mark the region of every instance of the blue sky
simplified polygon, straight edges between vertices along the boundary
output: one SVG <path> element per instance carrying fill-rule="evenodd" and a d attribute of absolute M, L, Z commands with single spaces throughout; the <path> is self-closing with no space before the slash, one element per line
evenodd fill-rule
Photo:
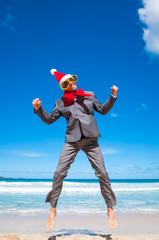
<path fill-rule="evenodd" d="M 33 111 L 32 100 L 39 97 L 42 102 L 42 107 L 48 112 L 52 111 L 56 99 L 62 96 L 63 92 L 59 87 L 58 83 L 50 73 L 50 69 L 55 68 L 60 72 L 78 75 L 77 87 L 86 90 L 94 91 L 97 98 L 102 104 L 107 100 L 111 92 L 110 88 L 114 85 L 118 86 L 118 98 L 113 108 L 107 115 L 103 116 L 95 112 L 95 116 L 102 136 L 99 141 L 103 154 L 106 167 L 110 178 L 159 178 L 159 142 L 158 138 L 159 132 L 158 124 L 159 118 L 158 103 L 159 73 L 159 37 L 157 29 L 159 22 L 159 5 L 156 0 L 152 1 L 148 0 L 141 1 L 115 0 L 111 1 L 97 0 L 68 1 L 58 0 L 23 1 L 0 0 L 0 68 L 1 90 L 0 98 L 1 104 L 0 131 L 0 176 L 9 177 L 40 178 L 52 178 L 57 165 L 59 156 L 63 146 L 66 127 L 66 120 L 62 117 L 52 125 L 45 125 Z M 80 151 L 71 167 L 67 178 L 95 178 L 94 173 L 86 156 Z"/>

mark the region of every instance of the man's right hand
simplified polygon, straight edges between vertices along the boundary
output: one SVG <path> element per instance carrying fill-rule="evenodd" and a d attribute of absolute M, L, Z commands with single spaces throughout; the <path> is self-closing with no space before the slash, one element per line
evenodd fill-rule
<path fill-rule="evenodd" d="M 41 102 L 39 98 L 37 98 L 33 100 L 32 103 L 32 104 L 37 111 L 40 107 L 42 102 Z"/>

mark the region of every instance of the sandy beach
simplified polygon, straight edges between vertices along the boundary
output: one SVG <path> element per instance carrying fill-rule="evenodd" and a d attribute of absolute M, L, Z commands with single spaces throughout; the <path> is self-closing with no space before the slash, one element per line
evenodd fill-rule
<path fill-rule="evenodd" d="M 84 234 L 85 235 L 76 234 L 72 234 L 68 236 L 61 235 L 63 236 L 53 236 L 49 239 L 52 240 L 63 240 L 61 239 L 68 240 L 105 240 L 134 240 L 158 240 L 159 238 L 158 236 L 154 235 L 134 235 L 130 236 L 118 237 L 110 235 L 103 235 L 91 236 Z M 32 235 L 18 234 L 9 234 L 7 235 L 0 235 L 0 239 L 3 240 L 31 240 L 29 239 L 36 240 L 43 240 L 47 239 L 45 236 L 37 234 Z"/>
<path fill-rule="evenodd" d="M 154 216 L 150 215 L 126 216 L 117 216 L 119 227 L 115 230 L 109 229 L 108 225 L 108 221 L 107 217 L 103 215 L 99 216 L 56 216 L 56 223 L 53 231 L 50 232 L 46 231 L 46 227 L 47 215 L 37 215 L 33 217 L 5 216 L 0 218 L 0 240 L 45 240 L 50 238 L 50 240 L 89 240 L 123 240 L 127 239 L 142 240 L 159 240 L 159 229 L 158 225 L 159 221 L 159 216 L 155 215 Z"/>
<path fill-rule="evenodd" d="M 57 217 L 56 215 L 54 230 L 49 232 L 45 229 L 49 214 L 50 206 L 44 203 L 46 194 L 49 190 L 51 184 L 51 180 L 31 180 L 27 179 L 25 180 L 9 180 L 1 181 L 0 190 L 0 240 L 48 240 L 66 240 L 98 240 L 102 239 L 109 240 L 120 240 L 124 239 L 143 240 L 159 240 L 159 210 L 158 206 L 159 192 L 159 180 L 123 180 L 115 180 L 112 184 L 117 196 L 118 203 L 114 210 L 118 224 L 118 228 L 114 230 L 109 229 L 108 218 L 105 203 L 100 195 L 98 182 L 91 180 L 70 180 L 64 183 L 63 193 L 62 193 L 57 210 Z"/>

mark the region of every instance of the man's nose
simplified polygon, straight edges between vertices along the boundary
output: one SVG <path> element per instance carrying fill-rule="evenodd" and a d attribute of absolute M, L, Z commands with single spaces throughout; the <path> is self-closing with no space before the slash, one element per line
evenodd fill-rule
<path fill-rule="evenodd" d="M 71 87 L 73 84 L 73 82 L 70 81 L 69 84 Z"/>

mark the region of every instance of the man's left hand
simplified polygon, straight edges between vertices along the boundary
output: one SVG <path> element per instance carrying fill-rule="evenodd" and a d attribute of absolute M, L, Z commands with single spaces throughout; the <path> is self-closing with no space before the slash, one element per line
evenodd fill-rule
<path fill-rule="evenodd" d="M 115 96 L 117 96 L 118 86 L 117 88 L 114 84 L 112 88 L 111 86 L 111 93 Z"/>

